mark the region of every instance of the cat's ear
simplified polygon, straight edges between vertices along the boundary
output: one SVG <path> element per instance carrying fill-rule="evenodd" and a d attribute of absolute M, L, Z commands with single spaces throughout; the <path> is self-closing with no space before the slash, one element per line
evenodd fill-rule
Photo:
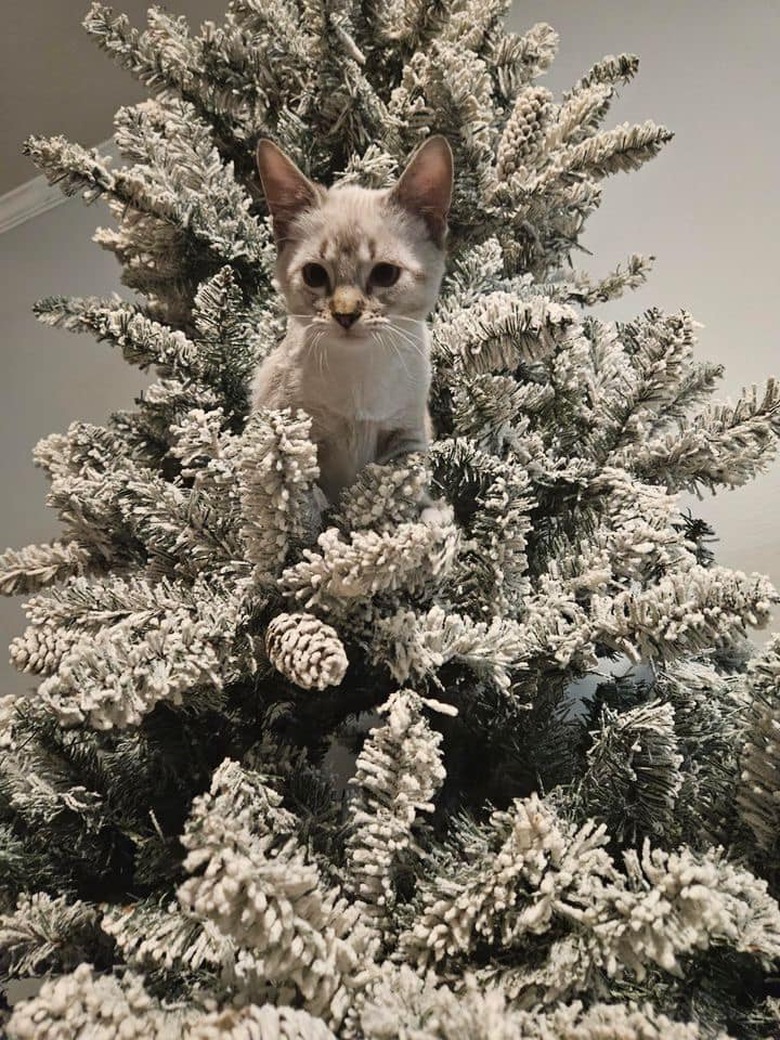
<path fill-rule="evenodd" d="M 321 189 L 304 175 L 287 155 L 269 139 L 263 138 L 258 143 L 256 155 L 257 166 L 265 197 L 272 218 L 274 234 L 277 244 L 281 244 L 288 236 L 289 226 L 299 213 L 318 204 L 321 194 Z"/>
<path fill-rule="evenodd" d="M 389 198 L 403 208 L 423 218 L 434 241 L 439 245 L 443 245 L 451 201 L 453 182 L 453 156 L 448 142 L 442 135 L 435 135 L 423 143 L 413 154 L 397 183 L 391 190 Z"/>

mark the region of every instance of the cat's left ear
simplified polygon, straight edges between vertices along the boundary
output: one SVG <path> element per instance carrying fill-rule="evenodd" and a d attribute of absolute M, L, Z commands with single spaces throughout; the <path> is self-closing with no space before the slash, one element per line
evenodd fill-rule
<path fill-rule="evenodd" d="M 256 155 L 257 165 L 266 201 L 272 217 L 274 236 L 279 246 L 288 236 L 289 226 L 302 210 L 316 206 L 320 200 L 321 189 L 304 175 L 287 155 L 269 139 L 263 138 L 258 143 Z"/>
<path fill-rule="evenodd" d="M 413 154 L 397 183 L 390 192 L 390 199 L 424 220 L 433 239 L 439 246 L 443 246 L 447 225 L 447 216 L 450 208 L 453 184 L 453 156 L 448 142 L 442 135 L 435 135 L 423 143 Z"/>

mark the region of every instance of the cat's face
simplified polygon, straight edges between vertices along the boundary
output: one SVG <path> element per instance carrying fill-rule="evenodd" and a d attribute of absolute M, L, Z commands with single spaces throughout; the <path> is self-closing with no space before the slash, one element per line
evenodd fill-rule
<path fill-rule="evenodd" d="M 292 318 L 314 330 L 325 330 L 328 340 L 349 343 L 373 338 L 375 333 L 391 326 L 411 332 L 415 321 L 422 321 L 434 307 L 444 269 L 446 222 L 452 187 L 452 156 L 445 138 L 433 137 L 418 149 L 394 188 L 383 190 L 344 185 L 326 189 L 309 181 L 271 141 L 261 141 L 258 150 L 258 164 L 279 250 L 275 275 Z"/>

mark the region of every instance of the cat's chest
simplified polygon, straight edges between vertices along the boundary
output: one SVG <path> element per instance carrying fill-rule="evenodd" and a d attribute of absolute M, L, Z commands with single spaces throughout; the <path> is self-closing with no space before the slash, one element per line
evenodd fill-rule
<path fill-rule="evenodd" d="M 355 441 L 356 450 L 375 435 L 375 426 L 397 422 L 426 401 L 430 375 L 427 360 L 422 351 L 411 357 L 385 350 L 373 349 L 370 343 L 364 347 L 338 344 L 334 347 L 310 351 L 301 367 L 299 389 L 301 404 L 308 413 L 344 428 L 339 432 Z"/>

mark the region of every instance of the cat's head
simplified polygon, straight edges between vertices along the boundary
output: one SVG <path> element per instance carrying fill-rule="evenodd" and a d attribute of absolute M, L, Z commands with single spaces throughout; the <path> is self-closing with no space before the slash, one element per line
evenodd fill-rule
<path fill-rule="evenodd" d="M 269 140 L 260 140 L 257 151 L 258 169 L 271 216 L 278 249 L 276 277 L 291 316 L 299 315 L 301 322 L 328 331 L 330 338 L 357 339 L 394 321 L 423 320 L 434 307 L 444 269 L 446 224 L 452 191 L 453 169 L 452 153 L 445 137 L 433 136 L 416 150 L 397 182 L 390 189 L 370 189 L 350 184 L 325 188 L 309 180 L 283 151 Z"/>

